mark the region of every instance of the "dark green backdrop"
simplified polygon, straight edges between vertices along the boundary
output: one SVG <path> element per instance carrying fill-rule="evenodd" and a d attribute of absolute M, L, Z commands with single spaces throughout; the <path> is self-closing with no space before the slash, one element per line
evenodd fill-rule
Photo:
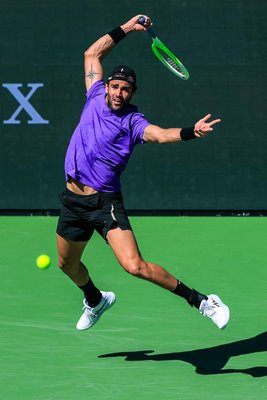
<path fill-rule="evenodd" d="M 103 63 L 107 72 L 114 64 L 123 63 L 131 65 L 137 71 L 139 88 L 135 101 L 150 121 L 163 127 L 188 126 L 209 112 L 223 120 L 215 133 L 206 138 L 176 145 L 155 145 L 139 146 L 135 151 L 122 180 L 127 209 L 214 210 L 266 209 L 267 185 L 267 171 L 266 156 L 267 140 L 266 79 L 267 71 L 266 32 L 267 8 L 265 0 L 174 0 L 118 1 L 62 0 L 52 1 L 0 0 L 0 149 L 1 209 L 57 209 L 59 205 L 57 194 L 64 185 L 63 165 L 66 148 L 83 106 L 85 91 L 83 81 L 83 51 L 97 38 L 136 14 L 144 13 L 152 17 L 158 36 L 184 61 L 191 73 L 190 81 L 185 82 L 172 75 L 154 58 L 150 50 L 150 38 L 145 34 L 132 34 L 119 44 Z M 28 101 L 38 113 L 39 119 L 50 123 L 31 124 L 29 112 L 22 110 L 15 119 L 21 123 L 7 123 L 19 106 L 19 102 L 4 84 L 23 84 L 19 89 L 25 99 L 31 90 L 30 84 L 44 84 L 36 89 Z"/>

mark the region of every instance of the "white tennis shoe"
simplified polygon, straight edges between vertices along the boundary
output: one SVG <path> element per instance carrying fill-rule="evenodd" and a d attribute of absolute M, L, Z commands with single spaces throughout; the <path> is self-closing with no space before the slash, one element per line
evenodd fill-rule
<path fill-rule="evenodd" d="M 83 301 L 84 306 L 83 308 L 84 312 L 78 322 L 76 326 L 77 330 L 83 330 L 91 328 L 92 326 L 96 324 L 102 315 L 105 311 L 112 307 L 116 300 L 116 295 L 112 292 L 107 292 L 101 291 L 102 297 L 102 298 L 100 302 L 97 306 L 93 308 L 89 307 L 88 303 L 87 302 L 85 298 Z"/>
<path fill-rule="evenodd" d="M 217 326 L 220 329 L 224 329 L 227 325 L 229 321 L 230 316 L 230 312 L 228 306 L 224 304 L 218 296 L 214 294 L 213 294 L 206 296 L 209 298 L 206 300 L 202 300 L 201 304 L 200 305 L 199 310 L 202 315 L 207 317 L 211 319 Z"/>

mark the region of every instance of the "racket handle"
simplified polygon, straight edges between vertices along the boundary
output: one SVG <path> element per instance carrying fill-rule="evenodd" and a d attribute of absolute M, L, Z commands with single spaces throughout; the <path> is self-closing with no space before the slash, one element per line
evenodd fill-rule
<path fill-rule="evenodd" d="M 142 25 L 144 25 L 146 19 L 145 16 L 141 16 L 138 20 L 138 23 Z"/>
<path fill-rule="evenodd" d="M 139 23 L 144 26 L 146 19 L 146 17 L 145 16 L 141 16 L 138 20 L 138 24 Z M 152 28 L 148 28 L 147 31 L 152 37 L 153 38 L 157 37 L 156 36 L 156 34 Z"/>

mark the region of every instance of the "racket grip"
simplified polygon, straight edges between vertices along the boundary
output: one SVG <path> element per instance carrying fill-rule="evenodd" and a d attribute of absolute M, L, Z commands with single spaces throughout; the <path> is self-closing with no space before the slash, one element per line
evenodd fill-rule
<path fill-rule="evenodd" d="M 144 26 L 144 25 L 146 18 L 145 16 L 141 16 L 138 20 L 138 23 Z"/>
<path fill-rule="evenodd" d="M 147 28 L 147 32 L 153 37 L 151 38 L 155 38 L 156 36 L 156 34 L 152 28 Z M 146 17 L 145 16 L 141 16 L 138 20 L 138 24 L 139 23 L 144 26 L 146 19 Z"/>

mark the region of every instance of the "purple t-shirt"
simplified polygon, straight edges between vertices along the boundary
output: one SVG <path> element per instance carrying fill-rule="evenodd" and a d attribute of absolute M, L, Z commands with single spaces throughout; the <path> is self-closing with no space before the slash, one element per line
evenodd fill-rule
<path fill-rule="evenodd" d="M 65 169 L 66 179 L 70 176 L 76 180 L 99 191 L 106 192 L 116 192 L 120 191 L 120 176 L 126 166 L 135 145 L 139 143 L 144 143 L 143 138 L 144 129 L 150 124 L 134 105 L 130 105 L 126 108 L 118 111 L 114 111 L 109 108 L 105 100 L 105 85 L 103 81 L 96 81 L 86 94 L 87 100 L 78 125 L 72 135 L 65 159 Z"/>

